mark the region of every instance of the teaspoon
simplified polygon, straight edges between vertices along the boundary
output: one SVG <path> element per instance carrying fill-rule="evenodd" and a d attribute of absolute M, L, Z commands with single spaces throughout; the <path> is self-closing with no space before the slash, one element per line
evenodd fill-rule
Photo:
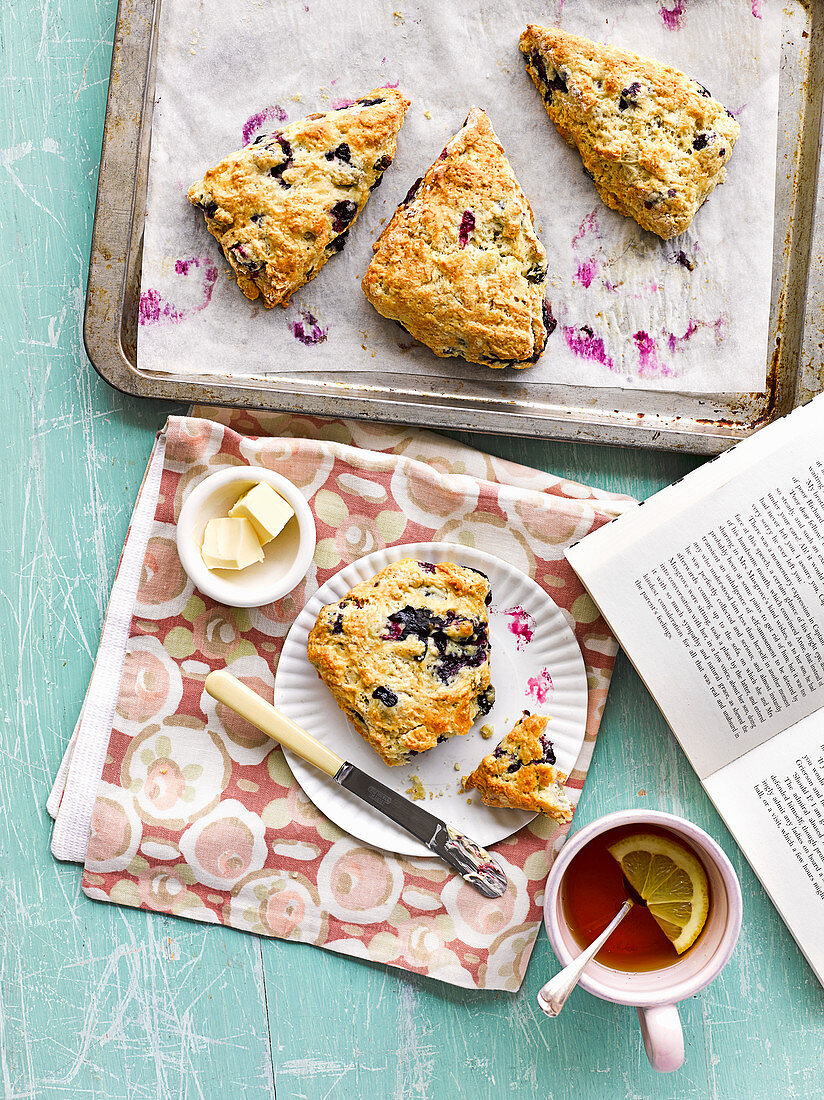
<path fill-rule="evenodd" d="M 628 898 L 611 922 L 589 947 L 544 985 L 537 994 L 538 1003 L 544 1013 L 551 1017 L 555 1017 L 560 1013 L 570 994 L 577 984 L 585 968 L 604 945 L 612 933 L 627 915 L 635 903 L 632 898 Z"/>

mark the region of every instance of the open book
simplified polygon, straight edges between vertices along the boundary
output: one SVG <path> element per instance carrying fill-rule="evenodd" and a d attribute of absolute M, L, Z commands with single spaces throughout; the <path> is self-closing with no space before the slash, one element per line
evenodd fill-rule
<path fill-rule="evenodd" d="M 824 394 L 766 428 L 581 541 L 566 554 L 652 694 L 711 797 L 819 978 L 824 981 L 824 574 Z"/>

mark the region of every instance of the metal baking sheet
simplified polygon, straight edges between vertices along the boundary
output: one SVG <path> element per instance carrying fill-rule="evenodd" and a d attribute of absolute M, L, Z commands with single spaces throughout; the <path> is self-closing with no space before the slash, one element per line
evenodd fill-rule
<path fill-rule="evenodd" d="M 766 393 L 701 396 L 631 390 L 529 384 L 528 380 L 484 381 L 476 391 L 449 397 L 411 379 L 402 387 L 393 379 L 346 383 L 307 375 L 269 373 L 243 379 L 212 374 L 171 377 L 142 369 L 137 361 L 136 338 L 159 9 L 162 0 L 119 0 L 88 278 L 84 331 L 87 352 L 98 373 L 118 390 L 138 396 L 369 419 L 435 427 L 715 454 L 824 389 L 824 179 L 819 175 L 824 85 L 824 5 L 816 0 L 787 0 L 783 16 L 772 299 Z"/>

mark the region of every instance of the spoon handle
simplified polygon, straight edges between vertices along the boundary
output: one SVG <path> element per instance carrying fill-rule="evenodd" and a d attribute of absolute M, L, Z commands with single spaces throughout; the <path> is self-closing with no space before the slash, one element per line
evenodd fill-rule
<path fill-rule="evenodd" d="M 584 970 L 628 913 L 635 903 L 628 898 L 612 921 L 589 947 L 544 985 L 537 994 L 538 1004 L 548 1016 L 554 1017 L 559 1014 L 570 994 L 577 984 Z"/>

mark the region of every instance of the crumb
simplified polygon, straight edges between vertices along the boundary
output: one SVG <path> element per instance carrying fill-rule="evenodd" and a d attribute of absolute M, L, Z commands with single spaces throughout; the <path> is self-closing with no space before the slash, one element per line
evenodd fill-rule
<path fill-rule="evenodd" d="M 301 98 L 301 93 L 297 93 L 295 94 L 294 94 L 290 97 L 292 101 L 296 102 L 300 102 L 302 97 Z"/>
<path fill-rule="evenodd" d="M 646 790 L 642 788 L 637 793 L 639 797 L 643 797 L 647 794 Z"/>
<path fill-rule="evenodd" d="M 411 779 L 410 786 L 405 790 L 412 800 L 421 800 L 425 798 L 427 793 L 424 788 L 421 780 L 419 776 L 412 776 Z"/>
<path fill-rule="evenodd" d="M 472 804 L 472 798 L 470 797 L 471 798 L 467 798 L 467 804 Z"/>
<path fill-rule="evenodd" d="M 494 728 L 489 724 L 485 724 L 481 727 L 480 732 L 482 737 L 487 740 L 491 738 L 494 734 Z"/>
<path fill-rule="evenodd" d="M 430 119 L 432 118 L 431 111 L 427 108 L 424 113 L 425 118 Z"/>
<path fill-rule="evenodd" d="M 455 771 L 457 772 L 461 771 L 461 764 L 457 762 L 453 765 Z"/>
<path fill-rule="evenodd" d="M 392 13 L 396 23 L 403 23 L 405 22 L 403 14 L 400 10 L 398 10 Z"/>

